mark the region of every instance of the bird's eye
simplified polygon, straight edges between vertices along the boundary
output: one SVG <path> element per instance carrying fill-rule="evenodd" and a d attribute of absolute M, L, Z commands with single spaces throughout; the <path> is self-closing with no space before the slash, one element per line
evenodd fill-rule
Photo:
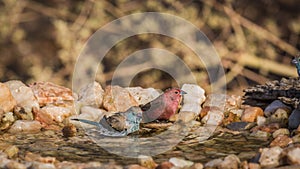
<path fill-rule="evenodd" d="M 177 91 L 175 91 L 175 94 L 179 94 L 179 92 Z"/>

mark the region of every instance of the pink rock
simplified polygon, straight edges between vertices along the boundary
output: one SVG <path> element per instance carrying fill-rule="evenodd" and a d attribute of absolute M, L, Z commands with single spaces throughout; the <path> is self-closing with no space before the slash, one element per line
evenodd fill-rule
<path fill-rule="evenodd" d="M 41 126 L 40 122 L 33 120 L 35 121 L 27 120 L 18 120 L 16 121 L 15 121 L 13 125 L 12 125 L 8 131 L 8 132 L 13 134 L 22 133 L 35 133 L 39 132 L 42 127 L 42 124 Z"/>
<path fill-rule="evenodd" d="M 84 105 L 93 106 L 97 108 L 100 108 L 102 105 L 103 101 L 103 97 L 104 91 L 99 83 L 95 81 L 95 82 L 89 84 L 80 89 L 79 93 L 78 94 L 78 101 L 81 105 L 86 106 Z"/>
<path fill-rule="evenodd" d="M 247 107 L 243 113 L 241 119 L 242 121 L 247 122 L 255 122 L 258 116 L 263 116 L 264 114 L 262 109 L 258 107 Z"/>
<path fill-rule="evenodd" d="M 50 82 L 36 82 L 34 83 L 29 85 L 31 89 L 32 89 L 35 96 L 38 100 L 40 107 L 51 104 L 56 105 L 72 105 L 75 99 L 71 90 L 68 88 L 61 86 L 55 84 Z"/>
<path fill-rule="evenodd" d="M 13 110 L 13 109 L 16 105 L 17 104 L 16 101 L 12 95 L 9 89 L 6 84 L 0 83 L 0 107 L 4 112 L 8 112 Z"/>
<path fill-rule="evenodd" d="M 137 102 L 131 94 L 126 89 L 122 88 L 119 86 L 107 86 L 105 89 L 104 99 L 103 102 L 103 106 L 107 111 L 114 112 L 123 112 L 127 110 L 129 108 L 133 106 L 138 106 L 138 104 Z"/>

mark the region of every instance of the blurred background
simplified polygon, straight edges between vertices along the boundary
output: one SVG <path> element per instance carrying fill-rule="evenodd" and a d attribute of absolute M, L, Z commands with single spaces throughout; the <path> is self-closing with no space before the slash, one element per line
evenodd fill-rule
<path fill-rule="evenodd" d="M 72 75 L 77 58 L 85 43 L 92 34 L 102 26 L 114 20 L 126 15 L 138 12 L 147 12 L 151 11 L 162 12 L 176 15 L 189 21 L 198 27 L 210 39 L 219 55 L 226 73 L 226 79 L 228 94 L 243 94 L 243 89 L 251 85 L 262 84 L 270 80 L 279 79 L 283 77 L 297 77 L 296 69 L 290 62 L 300 48 L 300 8 L 299 1 L 293 0 L 263 0 L 259 1 L 245 0 L 241 1 L 229 0 L 220 1 L 208 0 L 184 0 L 180 1 L 174 0 L 153 1 L 127 0 L 112 0 L 108 1 L 92 0 L 81 1 L 67 0 L 53 0 L 49 1 L 37 0 L 1 0 L 0 5 L 0 78 L 1 82 L 14 79 L 18 79 L 28 84 L 37 81 L 50 81 L 70 88 L 72 84 Z M 131 37 L 119 43 L 107 53 L 97 73 L 96 79 L 104 86 L 109 84 L 115 69 L 125 57 L 138 50 L 149 48 L 160 48 L 165 49 L 181 57 L 190 68 L 200 85 L 209 91 L 209 82 L 205 68 L 202 63 L 196 60 L 196 55 L 185 45 L 171 38 L 159 35 L 150 34 Z M 154 69 L 141 72 L 132 80 L 131 86 L 153 87 L 163 89 L 176 85 L 171 76 L 161 71 Z"/>

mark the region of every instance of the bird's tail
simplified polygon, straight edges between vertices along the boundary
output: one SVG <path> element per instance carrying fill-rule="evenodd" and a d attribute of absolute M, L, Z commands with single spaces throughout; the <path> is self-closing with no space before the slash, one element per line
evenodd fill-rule
<path fill-rule="evenodd" d="M 76 119 L 71 119 L 73 120 L 82 122 L 88 124 L 93 125 L 99 127 L 101 127 L 99 123 L 97 122 L 92 121 L 84 119 L 80 119 L 74 118 Z"/>

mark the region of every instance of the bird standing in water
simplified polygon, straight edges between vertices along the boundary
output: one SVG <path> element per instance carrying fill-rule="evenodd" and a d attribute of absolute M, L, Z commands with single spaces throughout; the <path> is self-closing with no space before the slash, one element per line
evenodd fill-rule
<path fill-rule="evenodd" d="M 103 128 L 114 133 L 110 134 L 103 134 L 106 135 L 114 135 L 123 136 L 134 132 L 139 130 L 139 123 L 146 123 L 151 122 L 155 120 L 167 120 L 177 112 L 180 107 L 183 94 L 187 93 L 178 88 L 172 88 L 167 90 L 162 94 L 152 101 L 144 105 L 140 105 L 139 107 L 135 106 L 130 108 L 124 112 L 119 112 L 111 116 L 102 118 L 99 123 L 97 122 L 87 120 L 83 119 L 71 119 L 78 121 L 89 124 L 94 125 L 100 128 Z"/>
<path fill-rule="evenodd" d="M 298 56 L 294 58 L 293 58 L 291 62 L 294 64 L 295 64 L 295 65 L 297 69 L 298 76 L 300 77 L 300 54 L 298 54 Z"/>

